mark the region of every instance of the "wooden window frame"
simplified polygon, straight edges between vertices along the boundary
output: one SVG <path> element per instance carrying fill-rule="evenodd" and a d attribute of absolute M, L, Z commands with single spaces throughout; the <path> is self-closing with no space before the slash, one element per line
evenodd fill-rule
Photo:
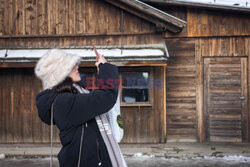
<path fill-rule="evenodd" d="M 146 106 L 153 107 L 154 103 L 153 96 L 154 98 L 154 93 L 153 89 L 154 85 L 153 87 L 149 87 L 148 90 L 149 90 L 148 93 L 148 102 L 131 102 L 133 103 L 123 102 L 122 99 L 122 93 L 123 89 L 120 89 L 120 105 L 123 106 Z M 125 72 L 148 72 L 149 76 L 149 81 L 153 81 L 153 67 L 131 67 L 133 68 L 129 67 L 126 67 L 119 69 L 119 78 L 122 79 L 122 73 Z"/>
<path fill-rule="evenodd" d="M 132 103 L 122 102 L 122 89 L 120 89 L 120 105 L 123 106 L 144 106 L 153 107 L 154 105 L 154 84 L 153 87 L 149 87 L 148 90 L 148 102 L 134 102 Z M 149 76 L 149 81 L 153 81 L 154 77 L 153 67 L 143 66 L 144 67 L 140 66 L 141 67 L 120 67 L 119 70 L 119 78 L 122 79 L 122 73 L 125 72 L 148 72 Z M 96 75 L 96 70 L 94 68 L 92 69 L 87 68 L 83 70 L 83 68 L 82 67 L 80 71 L 84 71 L 90 73 L 92 73 L 92 77 L 95 77 Z M 120 83 L 120 86 L 122 86 L 122 83 Z"/>

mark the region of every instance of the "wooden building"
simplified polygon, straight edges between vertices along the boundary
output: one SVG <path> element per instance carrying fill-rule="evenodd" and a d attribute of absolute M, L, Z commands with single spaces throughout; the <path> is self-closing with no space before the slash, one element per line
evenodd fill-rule
<path fill-rule="evenodd" d="M 250 12 L 249 8 L 210 5 L 203 5 L 192 3 L 182 3 L 169 0 L 145 0 L 141 1 L 119 0 L 20 0 L 0 0 L 0 143 L 46 143 L 50 141 L 48 126 L 42 123 L 38 117 L 35 102 L 36 94 L 41 91 L 41 82 L 35 78 L 33 69 L 38 58 L 50 48 L 62 48 L 69 52 L 79 53 L 83 58 L 81 65 L 81 72 L 93 77 L 96 72 L 94 65 L 94 52 L 90 51 L 92 44 L 96 44 L 100 52 L 106 52 L 107 60 L 119 67 L 120 77 L 126 80 L 121 91 L 121 107 L 125 133 L 122 143 L 154 143 L 177 142 L 250 142 L 249 88 L 250 40 Z M 135 78 L 134 86 L 129 85 L 127 78 Z M 139 80 L 145 84 L 138 84 Z"/>

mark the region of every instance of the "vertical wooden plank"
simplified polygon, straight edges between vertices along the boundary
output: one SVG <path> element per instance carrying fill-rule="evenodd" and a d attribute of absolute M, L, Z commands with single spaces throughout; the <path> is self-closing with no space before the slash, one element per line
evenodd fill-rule
<path fill-rule="evenodd" d="M 97 32 L 96 27 L 97 29 L 96 25 L 97 23 L 92 20 L 96 20 L 97 19 L 96 14 L 99 12 L 95 12 L 93 11 L 97 11 L 97 5 L 95 5 L 96 0 L 86 0 L 86 4 L 85 8 L 86 12 L 86 30 L 87 32 L 85 33 L 93 33 Z"/>
<path fill-rule="evenodd" d="M 31 35 L 32 29 L 32 19 L 31 21 L 32 16 L 32 12 L 33 10 L 32 5 L 32 1 L 25 1 L 25 11 L 24 9 L 25 15 L 25 34 L 27 35 Z"/>
<path fill-rule="evenodd" d="M 4 115 L 5 117 L 4 106 L 3 100 L 4 98 L 4 89 L 5 85 L 3 84 L 4 82 L 3 83 L 4 79 L 4 69 L 0 71 L 0 134 L 1 132 L 0 139 L 0 143 L 4 143 L 6 142 L 5 135 L 5 120 L 4 117 L 5 119 Z"/>
<path fill-rule="evenodd" d="M 108 32 L 120 32 L 121 28 L 121 17 L 122 9 L 114 7 L 109 4 L 107 4 L 107 8 L 108 12 L 106 11 L 104 12 L 110 13 L 107 16 L 107 23 L 106 23 L 108 27 Z M 122 12 L 125 13 L 125 11 Z M 115 16 L 117 17 L 114 17 Z"/>
<path fill-rule="evenodd" d="M 35 87 L 34 88 L 35 84 L 35 82 L 34 84 L 36 78 L 34 74 L 34 70 L 33 69 L 33 74 L 30 81 L 31 86 L 30 89 L 30 95 L 31 93 L 30 97 L 31 95 L 30 100 L 30 128 L 31 138 L 33 139 L 31 139 L 33 143 L 35 142 L 34 137 L 34 128 L 35 130 L 34 115 L 36 114 L 34 110 L 35 110 L 35 104 L 36 106 L 35 99 L 35 91 L 34 93 Z"/>
<path fill-rule="evenodd" d="M 13 28 L 12 32 L 13 30 L 13 35 L 16 35 L 17 33 L 18 26 L 17 28 L 18 24 L 17 25 L 18 21 L 17 18 L 18 20 L 17 15 L 17 7 L 16 0 L 13 0 L 12 2 L 12 6 L 13 10 L 12 8 L 13 18 L 13 23 L 11 24 L 13 24 L 11 28 L 12 30 Z"/>
<path fill-rule="evenodd" d="M 30 19 L 29 17 L 31 24 L 31 34 L 33 35 L 37 35 L 38 30 L 38 26 L 37 13 L 37 0 L 32 0 L 31 4 L 30 5 L 30 12 L 31 10 L 30 15 Z"/>
<path fill-rule="evenodd" d="M 83 20 L 81 26 L 82 26 L 82 30 L 83 32 L 81 33 L 85 34 L 87 30 L 86 27 L 86 0 L 83 0 L 82 4 L 81 2 L 82 8 L 81 10 L 82 12 L 81 11 L 82 19 Z"/>
<path fill-rule="evenodd" d="M 64 33 L 67 33 L 68 35 L 69 31 L 69 0 L 66 0 L 65 3 L 65 24 Z"/>
<path fill-rule="evenodd" d="M 24 101 L 25 103 L 25 87 L 23 77 L 24 73 L 22 68 L 21 70 L 18 77 L 20 77 L 20 97 L 19 95 L 20 99 L 19 98 L 20 102 L 19 109 L 20 114 L 21 130 L 21 138 L 20 142 L 24 142 L 25 140 L 25 136 L 26 138 L 25 133 L 26 135 L 25 131 L 26 127 L 25 128 L 26 124 L 26 120 L 25 107 Z"/>
<path fill-rule="evenodd" d="M 19 12 L 19 16 L 16 22 L 16 34 L 19 35 L 23 34 L 22 27 L 23 27 L 22 23 L 23 25 L 23 5 L 22 0 L 16 0 L 15 4 L 16 2 L 16 10 L 20 11 Z"/>
<path fill-rule="evenodd" d="M 153 117 L 154 117 L 155 126 L 154 128 L 156 133 L 154 134 L 155 136 L 155 141 L 153 142 L 161 142 L 161 143 L 165 142 L 166 138 L 165 134 L 166 122 L 167 117 L 164 112 L 164 103 L 166 103 L 164 100 L 164 80 L 166 80 L 162 77 L 166 76 L 164 74 L 164 67 L 156 67 L 154 71 L 154 76 L 155 86 L 154 84 L 155 102 L 154 106 L 155 108 L 154 113 L 155 113 Z"/>
<path fill-rule="evenodd" d="M 5 0 L 4 3 L 4 17 L 2 18 L 8 18 L 8 19 L 3 19 L 4 21 L 4 25 L 3 23 L 4 27 L 4 33 L 2 34 L 7 35 L 9 34 L 9 20 L 8 16 L 9 9 L 8 2 Z"/>
<path fill-rule="evenodd" d="M 66 17 L 66 7 L 65 9 L 66 4 L 66 0 L 60 0 L 56 3 L 58 3 L 58 13 L 59 11 L 58 18 L 58 27 L 57 34 L 65 34 L 65 31 L 66 27 L 65 29 L 66 23 L 66 19 L 65 21 Z"/>
<path fill-rule="evenodd" d="M 208 88 L 209 84 L 208 85 L 209 81 L 209 69 L 210 59 L 208 58 L 204 59 L 203 58 L 204 70 L 203 77 L 204 77 L 203 81 L 204 85 L 204 93 L 203 100 L 204 98 L 203 106 L 204 104 L 203 112 L 204 110 L 203 115 L 203 119 L 202 117 L 200 121 L 202 121 L 204 125 L 203 126 L 209 127 L 210 123 L 209 125 L 209 115 L 207 110 L 208 102 L 209 98 L 207 98 L 208 96 L 208 92 L 209 86 Z M 205 137 L 207 142 L 208 140 L 209 142 L 209 130 L 208 132 L 207 128 L 202 129 L 200 130 L 204 130 L 204 134 L 200 137 Z M 204 127 L 199 127 L 202 128 Z M 202 133 L 201 131 L 200 133 Z"/>
<path fill-rule="evenodd" d="M 12 127 L 11 108 L 11 84 L 7 84 L 7 89 L 5 90 L 6 92 L 5 96 L 6 100 L 5 102 L 6 104 L 6 115 L 7 113 L 6 117 L 7 119 L 6 123 L 7 127 L 6 125 L 7 133 L 7 142 L 9 143 L 13 143 L 13 131 Z M 5 81 L 7 83 L 11 83 L 11 75 L 13 75 L 13 72 L 11 71 L 6 73 L 6 77 L 7 77 Z"/>
<path fill-rule="evenodd" d="M 41 0 L 37 1 L 37 10 L 38 20 L 37 18 L 38 22 L 38 34 L 40 35 L 47 34 L 48 32 L 48 8 L 47 10 L 48 5 L 47 0 Z"/>
<path fill-rule="evenodd" d="M 22 18 L 22 23 L 23 21 L 22 26 L 21 30 L 22 34 L 22 35 L 26 35 L 25 34 L 26 20 L 25 22 L 26 18 L 26 5 L 25 0 L 22 0 L 22 16 L 21 14 Z"/>
<path fill-rule="evenodd" d="M 4 142 L 7 143 L 8 141 L 7 134 L 8 136 L 7 132 L 8 134 L 8 126 L 7 128 L 8 124 L 7 126 L 8 120 L 7 122 L 8 116 L 8 111 L 6 110 L 7 102 L 6 104 L 7 91 L 6 93 L 7 87 L 9 85 L 5 84 L 3 86 L 3 96 L 2 100 L 3 108 L 2 106 L 3 111 L 3 115 L 4 123 L 3 121 L 4 131 L 3 129 L 4 133 L 3 132 L 4 136 Z M 7 81 L 7 70 L 4 70 L 3 75 L 3 80 L 6 81 Z"/>
<path fill-rule="evenodd" d="M 0 0 L 0 35 L 3 35 L 4 33 L 4 0 Z"/>
<path fill-rule="evenodd" d="M 247 67 L 248 71 L 248 78 L 247 76 L 248 80 L 247 78 L 248 83 L 248 87 L 250 90 L 250 66 L 249 68 L 250 64 L 250 40 L 249 36 L 246 40 L 246 45 L 245 45 L 246 47 L 248 59 L 248 67 L 247 65 L 248 69 Z M 250 100 L 249 89 L 248 92 L 248 109 L 250 109 Z M 250 142 L 250 127 L 248 130 L 248 142 Z M 248 111 L 248 124 L 250 124 L 250 114 Z"/>
<path fill-rule="evenodd" d="M 53 34 L 52 18 L 53 17 L 52 12 L 52 7 L 53 1 L 48 0 L 47 2 L 46 0 L 47 4 L 47 13 L 46 11 L 47 15 L 48 29 L 48 34 Z"/>
<path fill-rule="evenodd" d="M 22 120 L 21 116 L 20 107 L 22 104 L 20 103 L 21 91 L 21 78 L 22 78 L 21 74 L 19 70 L 18 70 L 14 72 L 13 84 L 15 89 L 14 92 L 14 102 L 15 106 L 14 111 L 15 112 L 13 121 L 15 122 L 14 137 L 14 142 L 21 142 L 22 140 L 22 124 L 21 120 Z"/>
<path fill-rule="evenodd" d="M 60 25 L 59 20 L 59 16 L 61 13 L 59 10 L 59 2 L 60 4 L 59 0 L 53 0 L 55 1 L 54 4 L 55 2 L 54 10 L 55 16 L 54 14 L 55 18 L 55 34 L 59 34 L 59 23 Z"/>
<path fill-rule="evenodd" d="M 137 142 L 136 138 L 136 134 L 137 130 L 136 129 L 138 128 L 137 125 L 138 120 L 136 112 L 137 112 L 135 107 L 122 107 L 121 109 L 123 117 L 124 129 L 124 134 L 123 143 L 135 143 Z"/>
<path fill-rule="evenodd" d="M 83 1 L 81 0 L 76 0 L 75 5 L 75 11 L 76 9 L 75 14 L 75 23 L 76 21 L 75 26 L 75 33 L 77 34 L 81 34 L 83 32 L 83 28 L 82 24 L 83 26 L 82 22 L 83 24 L 82 15 L 82 5 Z"/>
<path fill-rule="evenodd" d="M 12 33 L 12 29 L 14 24 L 15 19 L 15 15 L 13 15 L 14 10 L 13 7 L 13 1 L 15 0 L 9 0 L 8 3 L 9 7 L 9 11 L 8 15 L 9 19 L 9 31 L 8 29 L 9 33 L 10 35 Z"/>
<path fill-rule="evenodd" d="M 24 90 L 24 112 L 23 110 L 24 116 L 24 120 L 23 124 L 24 128 L 24 142 L 28 142 L 28 143 L 32 142 L 32 134 L 30 129 L 32 128 L 31 125 L 31 121 L 30 104 L 31 98 L 30 93 L 30 89 L 32 85 L 30 83 L 32 80 L 31 75 L 30 68 L 25 68 L 27 69 L 24 69 L 22 74 L 23 76 L 23 81 L 21 81 L 25 84 L 23 84 Z"/>
<path fill-rule="evenodd" d="M 10 83 L 9 81 L 10 89 L 10 98 L 11 96 L 10 101 L 10 119 L 11 117 L 10 122 L 10 131 L 12 135 L 13 139 L 13 143 L 14 141 L 14 136 L 15 126 L 15 122 L 13 121 L 14 119 L 14 88 L 13 84 L 14 78 L 15 73 L 12 73 L 10 77 Z"/>
<path fill-rule="evenodd" d="M 98 33 L 105 34 L 107 34 L 108 26 L 107 24 L 108 20 L 107 16 L 108 12 L 108 9 L 106 7 L 106 2 L 102 1 L 98 1 L 97 3 L 96 1 L 96 4 L 98 7 L 99 12 L 97 12 L 98 14 L 97 16 L 98 20 L 97 18 L 98 22 Z"/>
<path fill-rule="evenodd" d="M 203 60 L 201 54 L 201 50 L 200 46 L 201 44 L 200 40 L 197 40 L 195 45 L 196 51 L 195 50 L 196 74 L 197 81 L 196 88 L 196 99 L 197 109 L 196 107 L 197 113 L 198 125 L 197 129 L 198 133 L 198 137 L 200 142 L 204 142 L 205 140 L 205 131 L 204 118 L 205 118 L 203 114 Z"/>
<path fill-rule="evenodd" d="M 69 34 L 74 34 L 75 32 L 75 25 L 76 27 L 75 22 L 76 18 L 75 17 L 75 8 L 76 10 L 75 5 L 75 0 L 69 0 Z"/>
<path fill-rule="evenodd" d="M 167 102 L 166 97 L 166 90 L 167 92 L 166 85 L 166 78 L 167 66 L 162 67 L 164 68 L 163 77 L 163 84 L 164 88 L 163 86 L 163 91 L 162 91 L 164 95 L 163 102 L 163 108 L 164 112 L 163 110 L 164 119 L 163 121 L 164 127 L 163 131 L 164 135 L 164 140 L 160 141 L 165 143 L 166 142 L 167 134 L 167 113 L 166 108 L 167 110 L 166 104 L 166 100 Z"/>
<path fill-rule="evenodd" d="M 153 84 L 154 80 L 155 69 L 154 71 L 153 67 L 151 70 L 150 68 L 149 80 L 150 84 L 149 89 L 149 99 L 151 104 L 153 104 L 153 106 L 148 109 L 150 113 L 148 120 L 144 122 L 148 123 L 148 136 L 152 137 L 151 141 L 154 142 L 154 138 L 157 138 L 158 140 L 158 134 L 159 136 L 158 132 L 155 127 L 157 123 L 155 121 L 157 118 L 157 112 L 155 106 L 156 106 L 156 102 L 157 98 L 156 100 L 155 95 L 157 93 Z"/>
<path fill-rule="evenodd" d="M 41 138 L 40 134 L 41 136 L 40 125 L 40 121 L 38 117 L 38 113 L 36 105 L 34 104 L 33 116 L 33 129 L 32 127 L 33 138 L 34 142 L 42 142 Z M 36 78 L 34 78 L 33 88 L 34 90 L 34 102 L 35 104 L 35 98 L 40 91 L 40 87 L 41 88 L 39 83 L 41 82 Z"/>
<path fill-rule="evenodd" d="M 221 44 L 221 45 L 220 49 L 221 47 L 220 51 L 221 49 L 220 55 L 223 56 L 230 56 L 230 51 L 229 53 L 230 48 L 229 50 L 230 46 L 230 39 L 226 38 L 221 38 L 221 42 L 220 40 Z"/>
<path fill-rule="evenodd" d="M 248 142 L 249 140 L 249 124 L 248 115 L 249 117 L 248 110 L 248 97 L 247 80 L 247 58 L 241 58 L 241 88 L 242 86 L 241 93 L 242 97 L 246 98 L 243 100 L 242 101 L 242 138 L 243 142 Z"/>
<path fill-rule="evenodd" d="M 187 12 L 187 32 L 188 36 L 193 36 L 198 33 L 199 29 L 198 31 L 198 26 L 194 26 L 192 25 L 197 25 L 200 23 L 197 23 L 199 19 L 196 11 L 194 10 L 196 9 L 188 9 Z"/>

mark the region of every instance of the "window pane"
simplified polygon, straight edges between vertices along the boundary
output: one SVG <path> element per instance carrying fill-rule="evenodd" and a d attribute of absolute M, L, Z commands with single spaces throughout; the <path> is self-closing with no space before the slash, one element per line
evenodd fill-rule
<path fill-rule="evenodd" d="M 126 87 L 132 88 L 139 87 L 147 87 L 148 83 L 149 73 L 147 72 L 124 72 L 123 74 L 122 72 L 123 86 Z"/>
<path fill-rule="evenodd" d="M 125 102 L 129 103 L 138 102 L 148 102 L 148 90 L 147 88 L 141 89 L 130 89 L 124 88 L 122 91 L 122 101 Z"/>

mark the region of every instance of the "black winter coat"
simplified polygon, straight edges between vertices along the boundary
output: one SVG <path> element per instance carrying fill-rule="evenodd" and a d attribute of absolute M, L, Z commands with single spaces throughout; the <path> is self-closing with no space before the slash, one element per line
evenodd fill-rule
<path fill-rule="evenodd" d="M 67 92 L 63 93 L 55 94 L 53 90 L 48 89 L 38 94 L 36 100 L 39 116 L 42 121 L 50 125 L 51 106 L 54 101 L 54 122 L 60 131 L 60 140 L 63 147 L 62 148 L 58 155 L 59 162 L 61 167 L 77 167 L 78 158 L 80 146 L 80 141 L 82 129 L 82 125 L 84 125 L 84 130 L 81 159 L 81 167 L 94 167 L 101 163 L 101 166 L 109 167 L 112 166 L 106 147 L 98 128 L 95 117 L 109 111 L 114 105 L 116 101 L 118 93 L 118 84 L 109 79 L 118 79 L 118 68 L 110 63 L 99 64 L 99 72 L 98 79 L 102 79 L 104 85 L 109 87 L 102 87 L 87 94 L 75 94 Z"/>

